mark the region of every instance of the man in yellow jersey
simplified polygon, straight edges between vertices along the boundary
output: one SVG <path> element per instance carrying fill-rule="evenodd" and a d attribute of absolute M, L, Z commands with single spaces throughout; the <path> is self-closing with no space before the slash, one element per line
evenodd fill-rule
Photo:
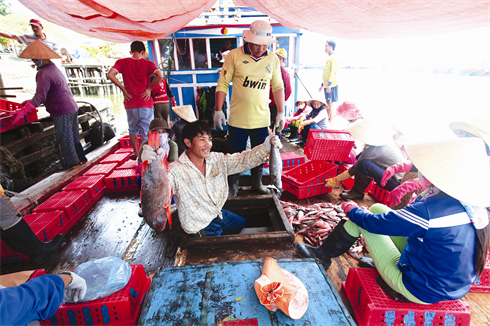
<path fill-rule="evenodd" d="M 226 57 L 217 85 L 214 123 L 217 127 L 222 129 L 222 124 L 227 124 L 222 108 L 231 80 L 233 80 L 233 89 L 230 107 L 228 149 L 230 153 L 242 152 L 246 147 L 248 137 L 250 137 L 252 148 L 263 143 L 268 135 L 268 127 L 270 123 L 269 98 L 269 93 L 271 86 L 275 102 L 277 106 L 277 114 L 275 126 L 276 131 L 280 132 L 284 126 L 284 87 L 278 57 L 266 49 L 276 40 L 272 35 L 272 26 L 267 22 L 258 20 L 251 24 L 250 29 L 243 32 L 244 45 L 231 51 Z M 252 180 L 252 190 L 261 193 L 270 193 L 267 188 L 262 185 L 262 165 L 251 170 Z M 229 196 L 237 196 L 239 174 L 228 176 Z"/>
<path fill-rule="evenodd" d="M 322 85 L 319 89 L 320 92 L 323 87 L 327 106 L 327 110 L 328 116 L 330 123 L 332 120 L 332 115 L 334 111 L 334 105 L 338 100 L 338 91 L 337 72 L 339 65 L 339 60 L 335 54 L 336 41 L 328 40 L 325 45 L 325 51 L 329 56 L 323 70 L 323 81 Z"/>

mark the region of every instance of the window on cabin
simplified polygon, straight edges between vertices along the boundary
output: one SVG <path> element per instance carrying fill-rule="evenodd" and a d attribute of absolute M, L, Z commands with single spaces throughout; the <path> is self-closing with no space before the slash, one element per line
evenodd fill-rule
<path fill-rule="evenodd" d="M 237 41 L 235 37 L 231 38 L 224 38 L 210 39 L 210 43 L 212 63 L 212 68 L 217 68 L 222 67 L 227 51 L 231 50 L 237 47 Z"/>
<path fill-rule="evenodd" d="M 173 55 L 173 44 L 172 40 L 168 39 L 164 39 L 162 40 L 158 40 L 160 51 L 161 67 L 160 67 L 163 71 L 167 71 L 170 63 L 170 69 L 173 70 L 175 69 L 175 65 Z"/>
<path fill-rule="evenodd" d="M 290 56 L 289 49 L 289 36 L 285 36 L 283 37 L 276 37 L 276 51 L 280 48 L 281 48 L 285 49 L 288 55 L 288 60 L 286 60 L 283 64 L 284 67 L 288 67 L 289 65 L 289 54 Z"/>
<path fill-rule="evenodd" d="M 193 40 L 194 57 L 195 69 L 207 69 L 208 67 L 207 58 L 206 43 L 206 39 L 193 39 L 192 42 Z"/>
<path fill-rule="evenodd" d="M 177 57 L 179 68 L 179 70 L 191 69 L 190 55 L 189 40 L 187 39 L 177 39 L 176 42 L 176 47 Z"/>

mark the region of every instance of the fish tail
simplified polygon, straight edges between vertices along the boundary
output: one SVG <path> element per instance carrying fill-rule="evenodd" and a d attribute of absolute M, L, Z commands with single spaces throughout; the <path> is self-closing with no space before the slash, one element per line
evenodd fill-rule
<path fill-rule="evenodd" d="M 148 137 L 148 145 L 155 149 L 159 148 L 160 144 L 160 136 L 158 132 L 149 132 Z"/>

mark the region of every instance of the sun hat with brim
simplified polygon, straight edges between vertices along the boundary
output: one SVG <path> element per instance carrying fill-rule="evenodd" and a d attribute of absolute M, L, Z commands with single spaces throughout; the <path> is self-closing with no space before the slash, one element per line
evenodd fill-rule
<path fill-rule="evenodd" d="M 354 103 L 346 101 L 337 107 L 337 115 L 338 115 L 347 120 L 356 120 L 362 117 L 362 113 L 360 111 L 356 106 Z"/>
<path fill-rule="evenodd" d="M 250 26 L 250 30 L 243 30 L 243 38 L 246 42 L 259 45 L 268 45 L 273 44 L 276 40 L 272 35 L 272 26 L 267 22 L 260 20 L 258 20 L 253 22 Z"/>
<path fill-rule="evenodd" d="M 172 107 L 172 110 L 182 119 L 190 123 L 196 121 L 197 119 L 192 106 L 190 105 L 186 105 L 182 106 L 178 106 Z"/>
<path fill-rule="evenodd" d="M 306 102 L 308 106 L 313 107 L 312 105 L 312 101 L 315 101 L 313 100 L 320 102 L 324 105 L 326 105 L 326 101 L 324 96 L 323 93 L 317 92 L 316 94 L 315 92 L 311 99 L 310 99 L 304 102 Z"/>
<path fill-rule="evenodd" d="M 383 146 L 393 142 L 392 131 L 392 125 L 385 119 L 373 117 L 366 119 L 357 121 L 351 124 L 348 128 L 349 133 L 357 140 L 365 144 L 375 146 Z"/>
<path fill-rule="evenodd" d="M 35 41 L 28 45 L 19 55 L 20 58 L 33 59 L 58 59 L 62 58 L 62 57 L 42 42 L 36 39 Z"/>
<path fill-rule="evenodd" d="M 409 143 L 405 144 L 405 149 L 407 154 L 414 165 L 422 174 L 429 181 L 442 191 L 454 198 L 466 204 L 484 207 L 490 206 L 490 169 L 484 143 L 481 139 L 472 137 L 468 138 L 460 138 L 427 142 Z"/>
<path fill-rule="evenodd" d="M 471 134 L 482 139 L 490 147 L 489 122 L 487 119 L 479 119 L 478 121 L 475 119 L 467 122 L 463 121 L 457 121 L 450 123 L 449 128 L 459 137 L 459 131 L 463 131 Z"/>
<path fill-rule="evenodd" d="M 164 129 L 167 133 L 171 133 L 171 129 L 168 126 L 167 122 L 163 119 L 159 118 L 156 118 L 152 120 L 149 126 L 149 130 L 151 131 L 155 131 L 159 129 Z"/>

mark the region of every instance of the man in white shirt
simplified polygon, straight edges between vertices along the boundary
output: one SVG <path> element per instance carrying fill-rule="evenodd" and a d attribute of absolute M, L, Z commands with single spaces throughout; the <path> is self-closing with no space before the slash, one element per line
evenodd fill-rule
<path fill-rule="evenodd" d="M 28 45 L 36 40 L 39 40 L 44 43 L 53 50 L 60 55 L 60 50 L 57 42 L 53 39 L 47 37 L 43 31 L 43 27 L 40 21 L 36 19 L 31 19 L 29 23 L 32 29 L 33 34 L 23 34 L 19 35 L 4 33 L 0 33 L 0 37 L 16 40 L 21 44 Z"/>

